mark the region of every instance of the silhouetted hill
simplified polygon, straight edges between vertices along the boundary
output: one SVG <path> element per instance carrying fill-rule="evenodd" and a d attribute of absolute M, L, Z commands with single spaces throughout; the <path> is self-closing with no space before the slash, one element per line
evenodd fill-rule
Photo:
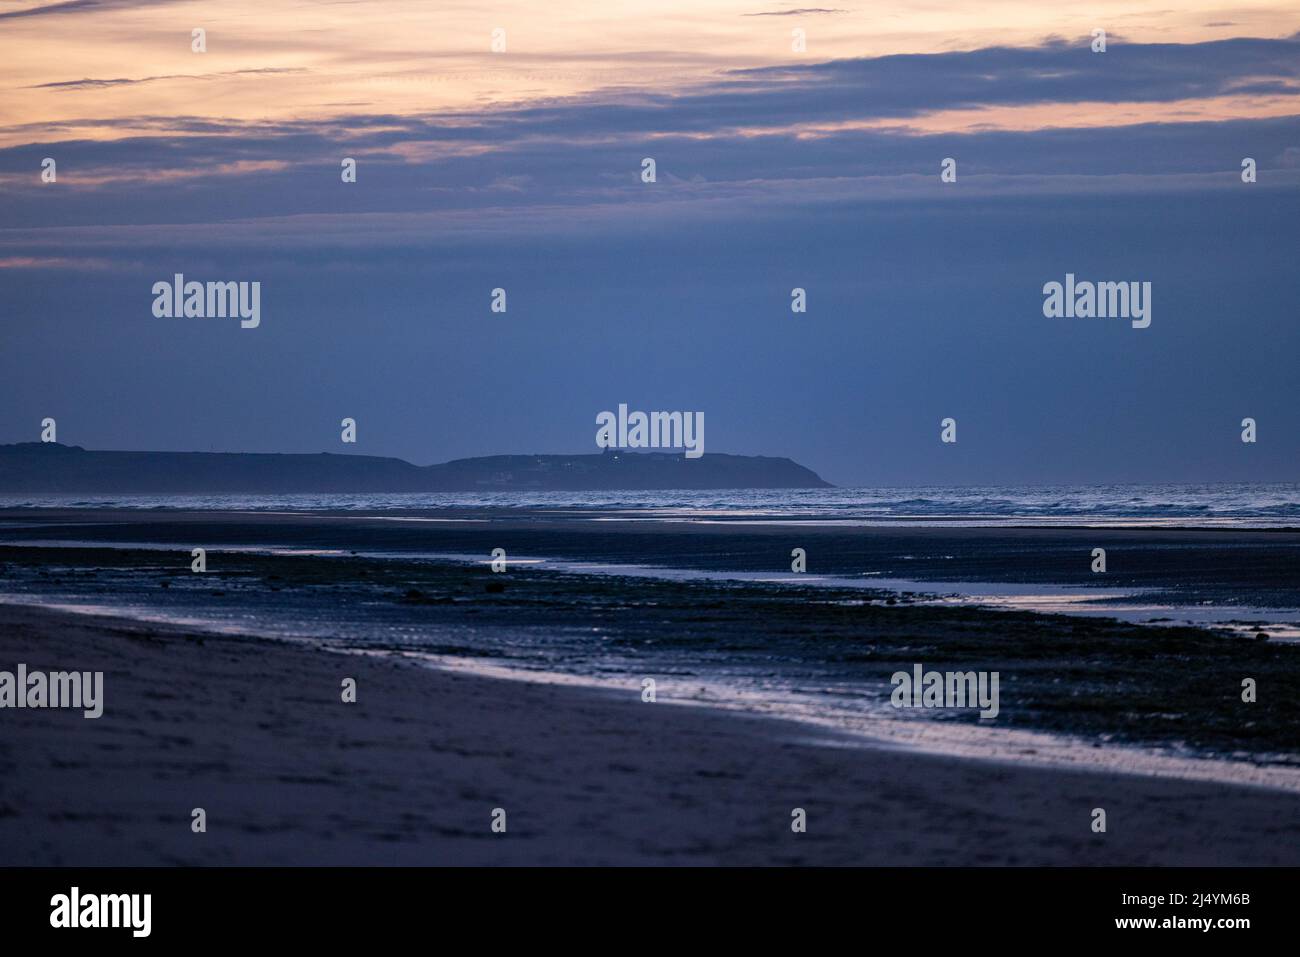
<path fill-rule="evenodd" d="M 0 446 L 0 492 L 51 493 L 372 493 L 387 492 L 710 489 L 735 488 L 819 488 L 831 486 L 813 472 L 786 458 L 742 456 L 708 453 L 695 460 L 678 453 L 609 452 L 583 455 L 508 455 L 473 458 L 420 467 L 399 459 L 351 454 L 300 454 L 89 451 L 77 446 L 36 442 Z"/>

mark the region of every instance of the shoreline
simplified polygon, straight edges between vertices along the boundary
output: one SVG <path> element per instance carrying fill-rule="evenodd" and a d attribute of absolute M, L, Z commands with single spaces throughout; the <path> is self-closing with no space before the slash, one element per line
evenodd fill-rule
<path fill-rule="evenodd" d="M 897 749 L 928 757 L 949 758 L 1001 766 L 1128 775 L 1266 789 L 1300 797 L 1300 768 L 1211 756 L 1181 756 L 1156 748 L 1119 744 L 1100 748 L 1071 733 L 950 724 L 921 715 L 900 719 L 847 719 L 842 709 L 807 704 L 796 695 L 759 695 L 714 679 L 694 678 L 676 683 L 659 678 L 659 704 L 789 724 L 812 738 L 824 736 L 845 747 Z M 5 624 L 3 609 L 13 608 L 84 619 L 110 629 L 125 626 L 162 629 L 180 636 L 269 642 L 312 652 L 400 661 L 433 670 L 493 681 L 548 685 L 619 697 L 635 690 L 631 674 L 617 679 L 558 671 L 541 671 L 466 655 L 450 656 L 417 651 L 375 650 L 353 645 L 332 644 L 320 636 L 267 636 L 248 631 L 225 630 L 211 622 L 130 615 L 127 611 L 100 606 L 45 605 L 0 595 L 0 628 Z"/>
<path fill-rule="evenodd" d="M 1295 604 L 1300 535 L 1252 530 L 866 529 L 645 522 L 607 511 L 449 510 L 408 515 L 79 510 L 58 513 L 0 510 L 0 593 L 0 638 L 0 668 L 105 671 L 105 717 L 89 721 L 55 712 L 0 710 L 0 842 L 22 861 L 174 863 L 1254 864 L 1300 864 L 1300 772 L 1295 747 L 1300 701 L 1295 645 L 1204 628 L 1126 623 L 1102 605 L 1098 617 L 976 607 L 927 597 L 941 582 L 1014 580 L 1020 593 L 1138 591 L 1158 601 L 1204 602 L 1237 617 L 1254 598 L 1277 609 Z M 937 713 L 891 709 L 890 674 L 916 668 L 1001 675 L 1000 713 L 992 723 L 959 706 Z M 1109 550 L 1111 574 L 1089 574 L 1091 547 Z M 209 832 L 189 832 L 191 808 L 207 809 Z M 358 680 L 357 704 L 339 699 L 344 676 Z M 510 813 L 506 836 L 490 831 L 495 807 Z M 806 549 L 807 573 L 791 572 L 792 547 Z M 1092 833 L 1092 809 L 1106 809 L 1109 831 Z M 808 833 L 789 830 L 794 809 L 808 812 Z M 645 678 L 655 678 L 657 701 L 641 701 Z M 205 568 L 190 568 L 195 547 L 205 549 Z"/>
<path fill-rule="evenodd" d="M 94 721 L 52 710 L 1 711 L 0 844 L 7 864 L 593 864 L 676 863 L 727 864 L 1293 865 L 1300 862 L 1300 800 L 1277 791 L 1129 775 L 1021 767 L 855 746 L 775 718 L 728 714 L 689 705 L 663 707 L 607 692 L 413 667 L 388 655 L 342 656 L 271 640 L 198 635 L 179 630 L 4 606 L 0 610 L 0 661 L 105 672 L 105 716 Z M 340 674 L 358 679 L 357 704 L 339 701 Z M 1092 834 L 1089 814 L 1096 805 L 1108 809 L 1108 834 Z M 208 810 L 208 833 L 190 833 L 189 812 L 198 805 Z M 793 807 L 808 811 L 808 833 L 793 834 L 788 823 Z M 491 833 L 492 808 L 508 811 L 507 834 Z"/>
<path fill-rule="evenodd" d="M 915 557 L 939 571 L 959 566 L 987 577 L 1023 570 L 1021 592 L 1037 592 L 1060 571 L 1052 561 L 1069 563 L 1081 597 L 1103 597 L 1095 577 L 1079 571 L 1080 541 L 966 534 L 933 542 L 912 537 L 805 538 L 811 570 L 803 575 L 771 568 L 788 557 L 791 539 L 753 532 L 696 537 L 565 521 L 403 526 L 384 521 L 344 522 L 299 516 L 250 522 L 245 517 L 205 514 L 170 523 L 92 512 L 99 522 L 10 527 L 0 550 L 0 590 L 11 601 L 76 607 L 212 630 L 480 660 L 535 672 L 720 679 L 732 695 L 784 696 L 783 713 L 828 714 L 852 726 L 889 704 L 888 677 L 919 662 L 959 671 L 1002 672 L 1005 709 L 996 728 L 1047 732 L 1108 750 L 1124 744 L 1295 770 L 1300 697 L 1295 644 L 1202 627 L 1124 623 L 1118 609 L 1095 605 L 1097 615 L 1061 615 L 1044 608 L 994 610 L 931 597 L 920 579 L 914 592 L 872 587 L 872 575 Z M 1144 571 L 1149 586 L 1194 588 L 1197 577 L 1238 595 L 1226 618 L 1242 615 L 1241 581 L 1276 599 L 1297 597 L 1289 559 L 1300 543 L 1262 546 L 1249 534 L 1217 552 L 1195 537 L 1111 546 L 1114 563 L 1142 567 L 1150 555 L 1162 566 Z M 580 558 L 538 564 L 525 559 L 533 546 Z M 190 550 L 196 542 L 207 547 L 206 574 L 192 573 Z M 1260 704 L 1239 701 L 1243 675 L 1261 688 Z M 934 726 L 960 732 L 973 718 L 956 711 Z M 625 559 L 673 567 L 638 577 Z M 847 587 L 836 586 L 835 561 L 860 576 Z M 508 545 L 501 575 L 489 569 L 489 553 Z M 454 551 L 461 561 L 436 560 Z"/>

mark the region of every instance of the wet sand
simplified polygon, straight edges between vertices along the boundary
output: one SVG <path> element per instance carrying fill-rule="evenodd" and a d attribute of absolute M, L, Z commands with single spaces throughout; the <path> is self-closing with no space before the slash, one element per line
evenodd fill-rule
<path fill-rule="evenodd" d="M 0 668 L 104 670 L 105 714 L 95 721 L 72 711 L 0 710 L 0 865 L 223 864 L 374 864 L 1295 865 L 1300 862 L 1300 798 L 1272 790 L 1144 777 L 1019 767 L 860 746 L 803 725 L 640 699 L 638 686 L 624 694 L 434 671 L 395 656 L 358 656 L 281 642 L 190 634 L 182 630 L 19 607 L 0 607 Z M 340 701 L 340 681 L 357 679 L 357 703 Z M 1108 833 L 1090 831 L 1094 807 L 1106 808 Z M 207 833 L 191 833 L 191 809 L 207 811 Z M 790 831 L 793 808 L 807 810 L 807 833 Z M 492 809 L 505 808 L 507 831 L 491 832 Z"/>

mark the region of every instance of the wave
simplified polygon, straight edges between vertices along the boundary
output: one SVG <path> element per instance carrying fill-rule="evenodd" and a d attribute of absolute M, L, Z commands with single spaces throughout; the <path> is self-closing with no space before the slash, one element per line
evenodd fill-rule
<path fill-rule="evenodd" d="M 1191 484 L 1014 487 L 1010 486 L 845 488 L 780 490 L 435 493 L 398 494 L 190 495 L 0 495 L 0 508 L 101 508 L 248 511 L 390 511 L 448 509 L 579 509 L 663 519 L 743 518 L 747 517 L 898 521 L 957 519 L 1132 519 L 1206 519 L 1257 526 L 1294 524 L 1300 517 L 1300 483 L 1242 484 Z"/>

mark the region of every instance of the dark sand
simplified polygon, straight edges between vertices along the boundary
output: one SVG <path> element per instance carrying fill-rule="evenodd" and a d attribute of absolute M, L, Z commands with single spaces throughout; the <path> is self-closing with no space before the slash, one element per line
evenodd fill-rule
<path fill-rule="evenodd" d="M 0 668 L 104 670 L 105 715 L 92 721 L 73 711 L 0 710 L 0 865 L 265 864 L 438 864 L 1295 865 L 1300 863 L 1300 798 L 1284 792 L 1166 779 L 1015 767 L 854 746 L 798 725 L 663 703 L 642 704 L 634 688 L 625 695 L 432 671 L 393 657 L 364 657 L 254 639 L 201 636 L 128 622 L 0 605 Z M 340 703 L 340 680 L 349 675 L 359 682 L 358 704 Z M 1108 812 L 1109 833 L 1092 834 L 1090 811 L 1099 805 Z M 507 809 L 508 833 L 493 835 L 488 824 L 494 807 Z M 791 808 L 807 809 L 808 833 L 791 833 Z M 190 832 L 193 807 L 208 811 L 207 834 Z"/>

